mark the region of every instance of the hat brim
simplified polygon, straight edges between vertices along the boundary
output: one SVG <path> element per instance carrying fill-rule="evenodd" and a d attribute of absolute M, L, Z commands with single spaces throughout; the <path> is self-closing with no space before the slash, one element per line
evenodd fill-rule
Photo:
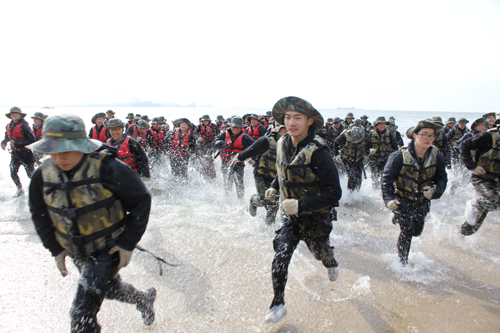
<path fill-rule="evenodd" d="M 434 129 L 436 135 L 443 127 L 431 121 L 423 120 L 425 121 L 419 121 L 416 125 L 409 128 L 406 133 L 407 138 L 412 139 L 413 139 L 413 134 L 415 130 L 419 131 L 424 128 L 430 128 Z"/>
<path fill-rule="evenodd" d="M 275 122 L 279 124 L 284 125 L 284 118 L 287 111 L 299 112 L 305 115 L 310 118 L 314 118 L 314 123 L 311 125 L 315 131 L 321 130 L 323 128 L 324 120 L 323 116 L 308 102 L 300 98 L 291 96 L 293 97 L 286 97 L 279 100 L 273 107 L 272 113 L 274 118 Z"/>
<path fill-rule="evenodd" d="M 85 138 L 75 139 L 69 139 L 47 138 L 47 137 L 27 146 L 26 147 L 37 153 L 48 154 L 53 154 L 69 152 L 74 151 L 78 151 L 87 154 L 91 153 L 95 151 L 101 147 L 103 143 L 97 140 Z"/>
<path fill-rule="evenodd" d="M 242 124 L 231 123 L 227 126 L 232 127 L 245 128 L 248 126 L 244 124 Z"/>
<path fill-rule="evenodd" d="M 9 113 L 7 113 L 5 114 L 8 119 L 12 119 L 11 117 L 11 113 L 18 113 L 20 114 L 23 119 L 27 114 L 26 113 L 18 112 L 11 112 Z"/>

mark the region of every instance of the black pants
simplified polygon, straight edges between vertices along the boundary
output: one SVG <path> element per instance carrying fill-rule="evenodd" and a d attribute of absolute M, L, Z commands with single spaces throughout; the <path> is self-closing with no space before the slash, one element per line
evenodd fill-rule
<path fill-rule="evenodd" d="M 18 189 L 21 189 L 22 187 L 18 173 L 19 168 L 22 164 L 24 167 L 27 175 L 30 179 L 34 171 L 34 166 L 35 160 L 33 154 L 31 150 L 21 150 L 19 151 L 12 151 L 11 155 L 11 159 L 10 168 L 11 177 L 15 184 Z"/>
<path fill-rule="evenodd" d="M 374 157 L 370 159 L 370 167 L 372 175 L 372 185 L 374 189 L 380 189 L 381 180 L 384 168 L 387 161 L 388 157 Z"/>
<path fill-rule="evenodd" d="M 170 162 L 172 175 L 179 177 L 186 178 L 188 177 L 188 167 L 189 157 L 182 158 L 180 157 L 174 157 L 170 156 Z"/>
<path fill-rule="evenodd" d="M 265 199 L 265 191 L 270 188 L 271 183 L 274 180 L 270 178 L 257 173 L 254 174 L 254 179 L 257 191 L 257 194 L 252 197 L 252 202 L 258 207 L 265 207 L 267 212 L 266 221 L 268 223 L 274 223 L 277 213 L 279 209 L 279 201 L 277 200 L 271 202 Z"/>
<path fill-rule="evenodd" d="M 231 190 L 234 182 L 236 189 L 236 191 L 239 200 L 243 199 L 244 193 L 244 167 L 245 167 L 244 163 L 222 161 L 221 168 L 222 173 L 224 178 L 224 184 L 225 190 L 228 195 Z"/>
<path fill-rule="evenodd" d="M 346 167 L 346 172 L 348 177 L 348 181 L 347 186 L 349 190 L 359 190 L 361 186 L 363 177 L 363 161 L 358 162 L 354 162 L 344 161 L 345 169 Z"/>
<path fill-rule="evenodd" d="M 398 254 L 403 265 L 407 265 L 412 238 L 420 236 L 423 230 L 426 216 L 430 210 L 430 201 L 425 199 L 425 200 L 416 202 L 401 198 L 397 198 L 401 204 L 398 209 L 394 211 L 393 222 L 395 224 L 399 224 L 401 231 L 397 242 Z"/>
<path fill-rule="evenodd" d="M 284 294 L 287 281 L 288 269 L 293 253 L 301 240 L 304 241 L 317 260 L 321 260 L 323 264 L 326 268 L 337 267 L 338 264 L 334 257 L 333 246 L 330 246 L 329 236 L 332 229 L 331 217 L 319 216 L 313 217 L 309 221 L 305 221 L 299 217 L 297 221 L 291 222 L 286 216 L 284 219 L 284 224 L 276 233 L 273 243 L 275 255 L 272 265 L 272 277 L 274 293 L 274 298 L 271 307 L 284 303 Z M 298 224 L 305 222 L 307 224 Z"/>
<path fill-rule="evenodd" d="M 70 311 L 71 321 L 71 332 L 77 333 L 100 332 L 100 327 L 97 321 L 97 314 L 100 308 L 104 298 L 116 300 L 131 304 L 136 304 L 139 309 L 144 306 L 145 298 L 143 292 L 137 290 L 130 284 L 122 282 L 118 274 L 115 278 L 119 261 L 119 256 L 118 251 L 110 256 L 107 250 L 96 253 L 91 257 L 84 259 L 79 259 L 75 258 L 74 262 L 81 274 L 80 278 L 78 282 L 77 292 Z"/>

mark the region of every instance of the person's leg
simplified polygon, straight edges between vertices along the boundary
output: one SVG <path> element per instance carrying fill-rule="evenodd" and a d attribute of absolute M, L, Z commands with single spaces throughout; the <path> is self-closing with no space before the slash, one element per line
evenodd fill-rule
<path fill-rule="evenodd" d="M 22 161 L 19 156 L 20 155 L 16 152 L 14 150 L 11 154 L 10 172 L 12 180 L 13 180 L 16 186 L 19 190 L 22 189 L 22 185 L 19 178 L 18 173 L 19 168 L 22 163 Z"/>
<path fill-rule="evenodd" d="M 31 177 L 34 171 L 35 161 L 34 154 L 30 151 L 22 151 L 20 156 L 22 161 L 22 165 L 24 166 L 27 176 L 31 179 Z"/>
<path fill-rule="evenodd" d="M 464 222 L 461 227 L 461 234 L 465 236 L 471 235 L 478 231 L 485 219 L 489 211 L 500 209 L 500 183 L 478 177 L 472 177 L 472 183 L 476 191 L 479 195 L 479 198 L 473 202 L 467 202 L 468 206 L 466 210 L 466 215 L 468 215 L 468 221 Z"/>
<path fill-rule="evenodd" d="M 243 199 L 244 193 L 244 164 L 242 163 L 238 163 L 234 166 L 233 171 L 234 171 L 233 175 L 236 188 L 236 192 L 239 200 Z"/>
<path fill-rule="evenodd" d="M 309 234 L 304 236 L 304 240 L 306 243 L 309 249 L 313 254 L 317 260 L 321 260 L 323 264 L 326 268 L 337 267 L 338 263 L 334 257 L 334 247 L 330 245 L 330 241 L 329 237 L 332 230 L 332 226 L 327 224 L 322 223 L 316 225 L 308 226 L 306 232 Z"/>

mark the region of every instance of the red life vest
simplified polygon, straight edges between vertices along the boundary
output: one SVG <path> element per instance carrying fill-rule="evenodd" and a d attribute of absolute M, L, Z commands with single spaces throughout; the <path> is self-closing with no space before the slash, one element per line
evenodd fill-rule
<path fill-rule="evenodd" d="M 261 124 L 258 124 L 256 128 L 254 128 L 253 130 L 251 126 L 247 128 L 247 132 L 246 133 L 250 136 L 255 140 L 256 140 L 261 137 L 259 130 L 259 129 L 261 126 Z"/>
<path fill-rule="evenodd" d="M 160 128 L 157 133 L 154 129 L 151 129 L 150 131 L 152 138 L 153 136 L 152 144 L 152 148 L 160 148 L 164 146 L 164 134 L 163 129 Z"/>
<path fill-rule="evenodd" d="M 42 125 L 41 124 L 37 130 L 34 124 L 32 129 L 37 139 L 37 140 L 41 138 L 42 134 L 42 130 L 43 124 Z"/>
<path fill-rule="evenodd" d="M 130 136 L 126 136 L 126 137 L 122 142 L 119 148 L 118 153 L 118 158 L 123 162 L 129 166 L 135 172 L 139 171 L 138 170 L 136 163 L 137 162 L 134 154 L 131 153 L 129 147 Z M 110 138 L 107 142 L 108 145 L 113 146 L 111 139 Z"/>
<path fill-rule="evenodd" d="M 106 129 L 103 125 L 103 127 L 100 132 L 98 136 L 97 131 L 97 125 L 94 125 L 92 129 L 92 139 L 98 140 L 102 142 L 107 142 L 108 138 L 106 136 Z"/>
<path fill-rule="evenodd" d="M 18 123 L 14 128 L 12 132 L 11 132 L 10 128 L 10 124 L 7 124 L 6 129 L 9 140 L 22 141 L 26 139 L 22 134 L 21 132 L 21 128 L 23 123 Z M 12 147 L 11 149 L 14 151 L 16 151 L 27 150 L 24 148 L 16 148 Z"/>
<path fill-rule="evenodd" d="M 126 124 L 126 129 L 128 129 L 133 123 L 134 122 L 128 121 Z"/>
<path fill-rule="evenodd" d="M 225 141 L 229 145 L 221 150 L 221 158 L 222 160 L 227 162 L 231 161 L 234 156 L 244 150 L 242 144 L 242 140 L 244 133 L 242 130 L 240 133 L 233 144 L 231 140 L 231 136 L 227 130 L 226 134 Z M 236 160 L 236 162 L 241 163 L 244 161 L 240 161 Z"/>
<path fill-rule="evenodd" d="M 200 132 L 204 142 L 212 142 L 215 138 L 216 132 L 212 130 L 212 123 L 209 123 L 209 125 L 205 127 L 203 123 L 201 124 L 200 125 Z"/>
<path fill-rule="evenodd" d="M 176 129 L 176 131 L 173 139 L 172 140 L 170 151 L 172 157 L 182 157 L 180 158 L 187 157 L 187 156 L 189 145 L 189 138 L 192 130 L 188 130 L 181 142 L 179 142 L 180 133 L 180 129 Z"/>

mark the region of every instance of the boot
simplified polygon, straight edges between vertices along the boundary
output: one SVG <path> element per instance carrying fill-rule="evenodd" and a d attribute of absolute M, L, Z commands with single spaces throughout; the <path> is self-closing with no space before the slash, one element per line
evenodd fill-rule
<path fill-rule="evenodd" d="M 251 216 L 256 216 L 257 208 L 254 201 L 257 195 L 252 195 L 249 200 L 248 205 L 248 210 Z"/>
<path fill-rule="evenodd" d="M 149 326 L 154 322 L 155 316 L 154 307 L 154 303 L 156 296 L 156 288 L 149 288 L 145 294 L 144 292 L 144 299 L 138 302 L 136 307 L 141 313 L 142 319 L 144 325 Z"/>

